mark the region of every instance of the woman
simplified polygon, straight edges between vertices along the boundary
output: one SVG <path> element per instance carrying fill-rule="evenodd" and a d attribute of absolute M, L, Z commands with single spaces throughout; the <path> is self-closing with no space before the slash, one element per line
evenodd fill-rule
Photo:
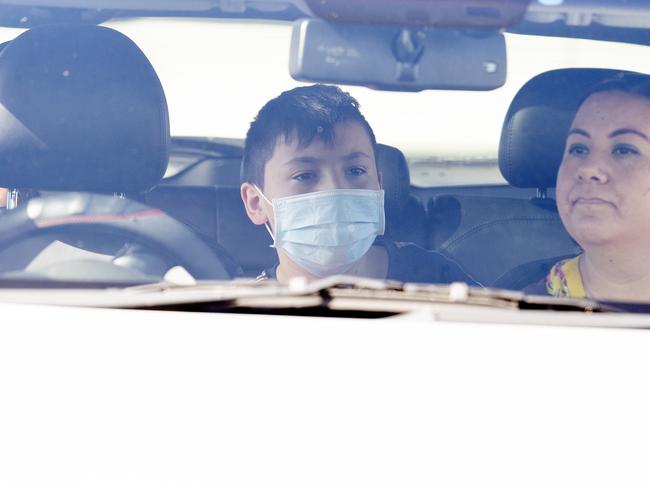
<path fill-rule="evenodd" d="M 586 97 L 578 109 L 570 129 L 558 175 L 556 192 L 559 214 L 569 233 L 582 247 L 583 253 L 577 257 L 557 263 L 551 269 L 545 281 L 545 288 L 549 294 L 560 297 L 589 298 L 598 300 L 643 302 L 650 300 L 650 78 L 643 76 L 633 76 L 606 82 L 600 85 Z"/>

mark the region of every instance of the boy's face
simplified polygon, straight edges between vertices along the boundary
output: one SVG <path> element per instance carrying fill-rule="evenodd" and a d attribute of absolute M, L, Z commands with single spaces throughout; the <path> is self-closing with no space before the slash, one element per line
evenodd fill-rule
<path fill-rule="evenodd" d="M 343 122 L 334 126 L 334 143 L 328 144 L 317 138 L 308 146 L 304 148 L 299 147 L 295 136 L 289 143 L 282 138 L 277 141 L 273 155 L 267 162 L 265 166 L 263 193 L 268 200 L 312 192 L 339 189 L 380 189 L 380 178 L 378 174 L 373 148 L 369 135 L 363 126 L 356 122 Z M 255 223 L 262 223 L 269 219 L 274 224 L 272 207 L 261 197 L 254 220 L 247 205 L 249 216 Z"/>

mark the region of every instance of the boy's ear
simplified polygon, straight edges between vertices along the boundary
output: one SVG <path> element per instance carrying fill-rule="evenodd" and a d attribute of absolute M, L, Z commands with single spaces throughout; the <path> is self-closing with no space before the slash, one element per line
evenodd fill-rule
<path fill-rule="evenodd" d="M 240 188 L 240 194 L 246 210 L 247 215 L 252 222 L 257 225 L 262 225 L 270 220 L 262 204 L 262 198 L 259 191 L 256 186 L 248 182 L 244 182 Z"/>
<path fill-rule="evenodd" d="M 383 179 L 383 175 L 381 171 L 378 171 L 378 178 L 380 190 L 384 188 Z"/>

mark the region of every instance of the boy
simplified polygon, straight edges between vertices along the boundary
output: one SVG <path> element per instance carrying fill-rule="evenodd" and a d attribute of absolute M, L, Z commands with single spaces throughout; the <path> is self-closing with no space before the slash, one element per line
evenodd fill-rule
<path fill-rule="evenodd" d="M 278 255 L 278 264 L 263 272 L 257 279 L 276 279 L 284 283 L 297 276 L 311 280 L 335 274 L 342 274 L 408 282 L 448 283 L 458 281 L 476 284 L 457 264 L 434 252 L 427 251 L 412 244 L 395 243 L 380 237 L 384 232 L 384 194 L 375 159 L 376 140 L 372 129 L 361 113 L 355 99 L 335 86 L 313 85 L 289 90 L 267 103 L 258 113 L 247 134 L 242 165 L 241 195 L 248 216 L 253 223 L 266 226 L 273 239 Z"/>

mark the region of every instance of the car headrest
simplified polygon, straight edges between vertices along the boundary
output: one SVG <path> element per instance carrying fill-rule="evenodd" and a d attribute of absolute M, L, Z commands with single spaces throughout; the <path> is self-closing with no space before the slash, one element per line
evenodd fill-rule
<path fill-rule="evenodd" d="M 153 68 L 144 54 L 129 38 L 112 29 L 96 26 L 53 26 L 35 28 L 25 32 L 9 43 L 0 53 L 0 186 L 12 188 L 32 188 L 42 190 L 99 192 L 138 192 L 150 188 L 162 178 L 168 162 L 170 140 L 168 111 L 163 89 Z"/>
<path fill-rule="evenodd" d="M 384 191 L 385 191 L 385 207 L 388 219 L 395 215 L 399 215 L 406 206 L 410 195 L 410 178 L 409 169 L 405 158 L 402 152 L 398 149 L 394 147 L 382 144 L 377 144 L 376 155 L 377 169 L 382 175 Z"/>
<path fill-rule="evenodd" d="M 558 169 L 562 159 L 566 137 L 579 103 L 601 81 L 625 73 L 617 70 L 572 68 L 549 71 L 536 76 L 526 83 L 515 96 L 509 108 L 503 125 L 499 147 L 499 165 L 502 175 L 511 185 L 522 188 L 533 188 L 546 189 L 555 186 Z"/>

